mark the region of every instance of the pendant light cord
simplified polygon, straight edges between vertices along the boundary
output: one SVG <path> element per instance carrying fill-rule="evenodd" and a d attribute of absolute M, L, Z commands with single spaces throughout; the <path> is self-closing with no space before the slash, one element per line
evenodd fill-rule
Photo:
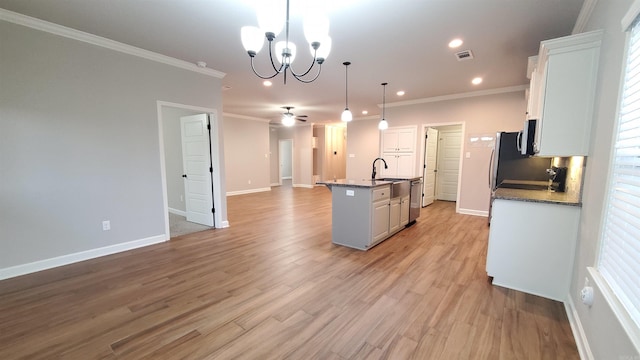
<path fill-rule="evenodd" d="M 382 120 L 385 120 L 385 111 L 386 93 L 386 85 L 389 83 L 383 83 L 380 85 L 383 85 L 383 105 Z"/>

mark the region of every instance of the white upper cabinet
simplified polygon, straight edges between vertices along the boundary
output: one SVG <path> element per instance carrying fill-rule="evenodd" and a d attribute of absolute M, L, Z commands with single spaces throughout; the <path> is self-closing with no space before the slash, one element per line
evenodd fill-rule
<path fill-rule="evenodd" d="M 416 140 L 417 126 L 411 126 L 409 127 L 398 127 L 392 128 L 382 131 L 381 140 L 381 157 L 384 158 L 388 165 L 387 169 L 382 169 L 381 174 L 385 177 L 411 177 L 415 176 L 416 146 Z"/>
<path fill-rule="evenodd" d="M 415 152 L 416 134 L 416 127 L 400 127 L 396 128 L 390 128 L 382 132 L 382 153 L 397 152 Z"/>
<path fill-rule="evenodd" d="M 534 148 L 538 156 L 587 156 L 589 149 L 596 85 L 602 31 L 594 31 L 541 42 L 537 65 L 531 74 L 531 85 L 527 110 L 529 119 L 538 119 Z"/>

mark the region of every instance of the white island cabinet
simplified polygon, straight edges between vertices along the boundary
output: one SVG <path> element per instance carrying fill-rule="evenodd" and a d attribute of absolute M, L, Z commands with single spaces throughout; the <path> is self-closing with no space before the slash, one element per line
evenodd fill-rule
<path fill-rule="evenodd" d="M 527 117 L 531 119 L 538 119 L 534 149 L 539 156 L 587 156 L 589 150 L 598 67 L 602 31 L 594 31 L 541 42 L 539 54 L 536 60 L 533 56 L 530 61 L 538 61 L 532 72 Z"/>
<path fill-rule="evenodd" d="M 366 250 L 372 247 L 389 236 L 390 204 L 390 184 L 386 182 L 380 182 L 384 184 L 373 187 L 360 187 L 356 186 L 350 187 L 335 186 L 331 189 L 332 193 L 332 242 L 337 244 L 362 250 Z"/>
<path fill-rule="evenodd" d="M 569 293 L 579 222 L 580 206 L 559 204 L 499 199 L 493 200 L 486 268 L 488 276 L 493 277 L 492 284 L 564 302 Z"/>

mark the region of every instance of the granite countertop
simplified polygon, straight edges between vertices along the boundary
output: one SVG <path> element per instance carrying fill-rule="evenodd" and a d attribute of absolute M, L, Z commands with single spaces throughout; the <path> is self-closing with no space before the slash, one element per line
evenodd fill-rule
<path fill-rule="evenodd" d="M 546 190 L 532 190 L 503 188 L 498 188 L 494 193 L 493 198 L 496 199 L 513 200 L 531 202 L 547 203 L 572 206 L 581 206 L 579 196 L 564 192 L 554 192 Z"/>
<path fill-rule="evenodd" d="M 384 185 L 388 185 L 393 183 L 393 181 L 377 180 L 364 179 L 360 180 L 343 179 L 339 179 L 332 181 L 320 181 L 316 183 L 325 185 L 330 188 L 334 187 L 351 187 L 372 188 Z"/>

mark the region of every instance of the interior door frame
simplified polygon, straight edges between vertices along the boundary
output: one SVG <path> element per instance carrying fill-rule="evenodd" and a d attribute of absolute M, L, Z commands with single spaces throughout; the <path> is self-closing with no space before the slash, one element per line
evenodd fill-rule
<path fill-rule="evenodd" d="M 165 155 L 164 156 L 165 148 L 162 123 L 163 119 L 162 112 L 163 108 L 176 108 L 191 111 L 195 113 L 208 113 L 211 125 L 210 134 L 211 158 L 213 166 L 212 178 L 213 186 L 213 202 L 216 207 L 214 214 L 214 224 L 216 228 L 224 228 L 229 227 L 229 223 L 226 217 L 226 202 L 224 176 L 224 153 L 220 150 L 223 143 L 223 137 L 220 131 L 213 131 L 221 128 L 221 119 L 219 118 L 217 109 L 174 103 L 163 101 L 157 101 L 158 127 L 162 190 L 163 202 L 163 212 L 165 227 L 165 241 L 170 239 L 168 198 L 167 187 Z"/>
<path fill-rule="evenodd" d="M 462 179 L 462 168 L 464 156 L 464 142 L 466 131 L 466 121 L 455 121 L 453 122 L 444 122 L 422 123 L 421 134 L 421 146 L 420 163 L 422 167 L 422 179 L 424 182 L 425 151 L 426 143 L 425 139 L 423 135 L 427 128 L 431 127 L 435 128 L 444 126 L 461 125 L 461 136 L 463 141 L 461 141 L 461 147 L 459 163 L 458 182 L 456 200 L 456 213 L 459 213 L 460 205 L 460 199 Z M 425 191 L 422 188 L 421 192 Z"/>

